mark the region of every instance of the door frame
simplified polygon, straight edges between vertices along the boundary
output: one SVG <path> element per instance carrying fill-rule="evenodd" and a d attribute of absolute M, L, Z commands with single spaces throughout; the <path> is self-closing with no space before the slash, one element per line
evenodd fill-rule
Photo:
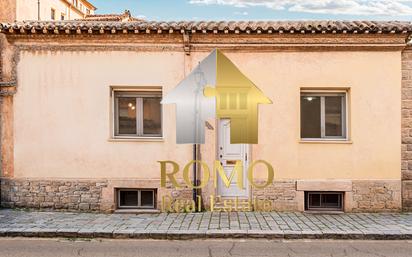
<path fill-rule="evenodd" d="M 251 153 L 251 149 L 250 144 L 243 144 L 245 147 L 245 154 L 246 154 L 244 162 L 245 164 L 243 168 L 244 183 L 245 189 L 245 193 L 244 195 L 234 196 L 220 196 L 223 198 L 233 198 L 237 197 L 242 198 L 246 198 L 250 199 L 250 196 L 251 192 L 249 182 L 247 177 L 247 173 L 250 161 Z M 220 134 L 220 123 L 222 119 L 226 119 L 230 120 L 230 118 L 219 118 L 217 119 L 216 120 L 216 141 L 215 154 L 216 160 L 220 160 L 219 154 Z M 216 196 L 219 195 L 219 181 L 214 191 Z"/>

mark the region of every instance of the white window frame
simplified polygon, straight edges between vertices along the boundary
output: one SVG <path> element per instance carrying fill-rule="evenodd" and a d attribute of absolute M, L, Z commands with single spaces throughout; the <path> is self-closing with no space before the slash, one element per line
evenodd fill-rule
<path fill-rule="evenodd" d="M 162 105 L 160 109 L 161 121 L 161 129 L 160 134 L 143 134 L 143 98 L 148 97 L 157 97 L 162 98 L 162 93 L 161 88 L 157 87 L 143 88 L 136 89 L 132 88 L 125 89 L 115 88 L 114 87 L 111 89 L 112 103 L 112 138 L 115 139 L 163 139 L 163 110 Z M 141 117 L 141 119 L 136 118 L 136 134 L 119 134 L 118 131 L 119 131 L 118 100 L 119 97 L 129 97 L 136 98 L 136 117 Z"/>
<path fill-rule="evenodd" d="M 299 104 L 301 104 L 301 96 L 313 96 L 320 97 L 321 103 L 321 138 L 304 138 L 300 136 L 302 141 L 349 141 L 348 118 L 348 91 L 346 90 L 301 90 L 299 100 Z M 343 96 L 342 107 L 343 112 L 342 115 L 342 136 L 326 136 L 325 119 L 325 96 Z M 300 121 L 300 128 L 299 135 L 301 135 L 301 127 L 302 129 L 301 118 Z M 301 110 L 299 108 L 300 115 L 302 115 Z"/>

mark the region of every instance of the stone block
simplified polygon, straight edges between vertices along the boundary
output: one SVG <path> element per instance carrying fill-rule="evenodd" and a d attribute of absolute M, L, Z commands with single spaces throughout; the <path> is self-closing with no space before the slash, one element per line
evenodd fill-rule
<path fill-rule="evenodd" d="M 79 210 L 89 210 L 90 208 L 90 204 L 86 203 L 80 203 L 79 206 Z"/>
<path fill-rule="evenodd" d="M 40 205 L 41 208 L 52 208 L 54 207 L 54 203 L 52 202 L 41 202 Z"/>

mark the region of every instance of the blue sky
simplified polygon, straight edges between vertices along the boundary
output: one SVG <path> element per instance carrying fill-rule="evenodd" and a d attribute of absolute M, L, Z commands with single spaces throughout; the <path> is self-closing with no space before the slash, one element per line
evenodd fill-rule
<path fill-rule="evenodd" d="M 412 0 L 88 0 L 99 8 L 97 13 L 121 13 L 126 9 L 131 10 L 133 16 L 140 17 L 150 20 L 275 20 L 320 19 L 359 20 L 412 20 Z"/>

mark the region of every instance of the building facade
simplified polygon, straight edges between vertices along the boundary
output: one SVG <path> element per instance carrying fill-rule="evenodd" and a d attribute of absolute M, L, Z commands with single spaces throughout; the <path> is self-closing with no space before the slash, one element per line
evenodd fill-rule
<path fill-rule="evenodd" d="M 191 200 L 194 192 L 185 182 L 182 170 L 194 168 L 190 163 L 195 155 L 209 167 L 211 179 L 199 193 L 205 208 L 212 208 L 214 201 L 222 204 L 223 199 L 267 199 L 275 211 L 338 211 L 355 212 L 412 210 L 411 106 L 412 54 L 407 42 L 412 29 L 409 22 L 188 22 L 175 23 L 132 21 L 126 23 L 85 21 L 80 24 L 75 22 L 59 23 L 48 22 L 3 24 L 0 31 L 7 37 L 2 55 L 2 79 L 11 83 L 1 86 L 1 206 L 108 212 L 126 209 L 141 210 L 160 210 L 167 200 Z M 196 147 L 186 144 L 176 144 L 176 115 L 174 105 L 161 105 L 161 99 L 189 74 L 198 63 L 217 47 L 274 103 L 259 106 L 259 142 L 252 145 L 229 144 L 230 123 L 225 119 L 209 119 L 206 125 L 206 143 Z M 219 177 L 215 188 L 213 166 L 216 160 L 230 173 L 236 161 L 241 161 L 244 167 L 253 167 L 253 181 L 245 180 L 246 187 L 241 191 L 233 186 L 226 187 Z M 169 179 L 162 188 L 159 161 L 171 161 L 179 165 L 175 178 L 181 187 L 175 188 Z M 274 168 L 274 181 L 264 188 L 258 187 L 266 182 L 267 171 L 262 163 L 254 165 L 256 160 L 264 160 Z M 197 175 L 203 177 L 207 168 L 204 164 L 198 164 Z M 166 162 L 168 173 L 175 166 Z M 222 198 L 210 201 L 211 196 Z"/>
<path fill-rule="evenodd" d="M 82 19 L 89 15 L 94 15 L 96 7 L 86 0 L 5 0 L 1 2 L 0 15 L 0 21 L 4 22 L 8 22 L 28 20 L 67 20 Z"/>

